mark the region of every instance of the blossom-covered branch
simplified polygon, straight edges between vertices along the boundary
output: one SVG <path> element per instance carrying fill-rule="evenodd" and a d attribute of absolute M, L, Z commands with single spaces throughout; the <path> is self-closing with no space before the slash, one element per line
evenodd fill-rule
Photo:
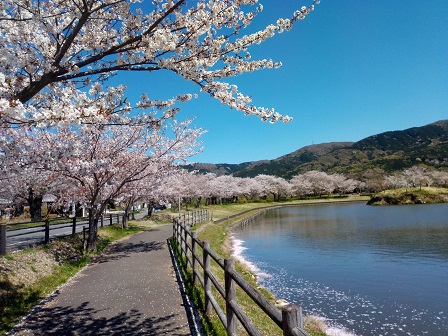
<path fill-rule="evenodd" d="M 167 70 L 197 84 L 201 90 L 233 109 L 274 122 L 280 120 L 287 122 L 292 118 L 277 113 L 274 109 L 255 106 L 248 95 L 242 94 L 235 85 L 231 85 L 224 80 L 251 71 L 280 67 L 281 63 L 267 59 L 251 60 L 250 47 L 290 28 L 294 22 L 304 18 L 312 11 L 317 0 L 307 7 L 303 6 L 286 19 L 282 19 L 253 34 L 244 35 L 244 30 L 262 9 L 257 0 L 221 1 L 199 0 L 189 4 L 184 0 L 155 0 L 150 3 L 146 0 L 139 1 L 129 0 L 48 0 L 1 0 L 0 19 L 0 123 L 5 124 L 21 124 L 45 126 L 66 123 L 156 124 L 155 111 L 163 111 L 163 118 L 174 117 L 178 109 L 172 105 L 191 99 L 194 95 L 184 94 L 167 101 L 150 101 L 145 94 L 143 101 L 131 103 L 124 98 L 125 86 L 105 86 L 109 79 L 123 71 L 139 71 L 143 77 L 155 71 Z M 130 118 L 128 112 L 134 109 L 140 110 L 139 116 Z M 140 112 L 147 108 L 150 112 Z"/>

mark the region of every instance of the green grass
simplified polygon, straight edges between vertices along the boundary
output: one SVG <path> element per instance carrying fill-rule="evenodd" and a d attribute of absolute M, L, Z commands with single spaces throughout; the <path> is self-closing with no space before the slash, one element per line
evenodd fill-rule
<path fill-rule="evenodd" d="M 67 262 L 57 267 L 51 275 L 42 277 L 33 285 L 29 287 L 23 287 L 15 285 L 8 281 L 0 281 L 0 287 L 2 294 L 0 301 L 0 310 L 1 314 L 0 325 L 0 335 L 5 334 L 13 325 L 19 321 L 21 317 L 27 314 L 29 310 L 43 298 L 55 290 L 59 286 L 66 282 L 71 277 L 75 274 L 91 260 L 86 255 L 79 260 L 72 262 Z"/>
<path fill-rule="evenodd" d="M 193 283 L 193 274 L 191 269 L 187 267 L 185 258 L 177 258 L 180 268 L 184 282 L 186 293 L 191 300 L 195 303 L 197 308 L 201 313 L 200 315 L 204 333 L 208 336 L 225 336 L 227 335 L 226 331 L 216 314 L 209 316 L 205 315 L 205 310 L 204 301 L 205 303 L 204 292 L 201 286 L 195 285 Z M 180 251 L 175 243 L 171 240 L 171 245 L 176 255 L 180 255 Z"/>
<path fill-rule="evenodd" d="M 203 241 L 206 240 L 210 242 L 210 248 L 223 258 L 231 257 L 230 240 L 229 242 L 230 227 L 242 219 L 252 216 L 264 208 L 274 205 L 282 205 L 277 203 L 272 204 L 260 203 L 247 203 L 243 204 L 233 204 L 208 206 L 207 208 L 213 215 L 213 219 L 224 219 L 219 223 L 209 222 L 196 225 L 192 230 L 198 232 L 198 238 Z M 204 307 L 204 294 L 201 286 L 194 286 L 192 283 L 192 270 L 186 269 L 185 260 L 182 260 L 184 280 L 186 278 L 186 286 L 188 294 L 198 306 L 202 312 L 201 316 L 205 325 L 207 335 L 219 336 L 226 335 L 226 331 L 216 314 L 212 314 L 212 316 L 206 316 L 203 311 Z M 282 335 L 280 328 L 271 320 L 267 316 L 240 288 L 237 292 L 237 301 L 255 325 L 262 335 Z M 258 286 L 256 277 L 247 268 L 236 259 L 235 264 L 236 271 L 243 276 L 251 285 L 255 287 L 269 300 L 274 304 L 276 299 L 273 294 L 263 288 Z M 325 336 L 322 324 L 311 318 L 306 318 L 305 323 L 305 329 L 309 335 L 316 336 Z M 216 262 L 212 261 L 211 264 L 212 271 L 223 286 L 224 283 L 224 272 Z M 213 294 L 225 312 L 224 306 L 225 304 L 218 291 L 214 290 Z M 286 204 L 304 204 L 317 201 L 301 201 L 289 202 Z M 239 335 L 247 335 L 244 329 L 240 328 Z M 367 197 L 352 199 L 353 200 L 361 200 L 366 201 Z M 329 201 L 327 200 L 318 200 L 318 202 Z M 341 198 L 334 201 L 343 201 Z"/>
<path fill-rule="evenodd" d="M 372 196 L 371 205 L 384 205 L 391 204 L 395 205 L 404 204 L 425 204 L 444 203 L 448 202 L 448 188 L 428 187 L 417 187 L 413 188 L 405 188 L 386 190 Z"/>
<path fill-rule="evenodd" d="M 265 208 L 280 206 L 291 205 L 298 205 L 319 203 L 332 202 L 363 201 L 369 200 L 368 196 L 351 195 L 346 197 L 334 196 L 328 196 L 317 198 L 311 198 L 303 200 L 294 200 L 278 202 L 265 202 L 243 203 L 234 203 L 222 205 L 215 205 L 204 207 L 210 211 L 212 215 L 213 220 L 225 219 L 230 217 L 234 215 L 240 214 L 246 211 L 254 211 L 254 213 L 260 209 Z M 244 213 L 243 217 L 248 217 L 248 215 Z"/>
<path fill-rule="evenodd" d="M 69 237 L 52 241 L 47 245 L 20 251 L 0 257 L 0 335 L 4 335 L 24 316 L 28 313 L 31 308 L 61 285 L 65 283 L 81 269 L 90 262 L 91 258 L 99 254 L 109 245 L 113 242 L 142 231 L 150 226 L 145 222 L 133 226 L 131 221 L 130 229 L 126 229 L 110 226 L 99 229 L 99 239 L 96 252 L 87 254 L 82 250 L 83 244 L 79 237 Z M 48 274 L 38 274 L 40 268 L 34 265 L 43 255 L 56 265 L 51 267 Z M 37 280 L 30 283 L 21 280 L 17 271 L 10 265 L 21 262 L 19 267 L 20 274 L 37 276 Z"/>

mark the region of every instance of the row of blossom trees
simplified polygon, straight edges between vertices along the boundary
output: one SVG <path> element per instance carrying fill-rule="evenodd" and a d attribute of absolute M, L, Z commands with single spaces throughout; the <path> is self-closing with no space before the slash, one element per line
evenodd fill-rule
<path fill-rule="evenodd" d="M 203 174 L 189 173 L 166 159 L 165 154 L 156 154 L 151 157 L 139 156 L 134 152 L 120 151 L 116 154 L 117 146 L 111 151 L 103 151 L 102 158 L 98 148 L 90 147 L 90 151 L 84 150 L 84 154 L 93 159 L 82 161 L 80 169 L 79 157 L 70 152 L 66 160 L 53 161 L 53 168 L 49 169 L 49 161 L 45 162 L 46 168 L 25 167 L 20 173 L 10 173 L 10 176 L 16 176 L 15 184 L 8 186 L 8 193 L 26 199 L 31 206 L 33 198 L 42 199 L 43 194 L 50 192 L 57 194 L 65 202 L 75 199 L 88 207 L 96 210 L 91 214 L 96 222 L 110 200 L 120 204 L 127 214 L 137 200 L 143 201 L 149 205 L 150 212 L 153 207 L 169 203 L 194 202 L 198 205 L 205 199 L 205 204 L 215 204 L 237 200 L 243 198 L 251 201 L 270 198 L 275 201 L 281 198 L 317 196 L 336 194 L 340 195 L 358 192 L 377 192 L 385 189 L 433 186 L 448 187 L 448 173 L 415 166 L 400 172 L 388 175 L 381 171 L 366 172 L 361 180 L 350 178 L 342 174 L 328 174 L 324 172 L 312 171 L 297 175 L 289 180 L 269 175 L 259 175 L 253 178 L 243 178 L 226 175 L 220 176 L 211 173 Z M 184 150 L 183 155 L 188 156 L 194 151 L 191 145 L 190 152 Z M 37 173 L 31 174 L 32 169 L 37 169 Z M 62 156 L 53 151 L 51 155 Z M 21 160 L 22 168 L 26 160 Z M 82 189 L 75 188 L 77 183 Z"/>
<path fill-rule="evenodd" d="M 92 125 L 59 127 L 51 131 L 36 129 L 10 128 L 4 138 L 0 159 L 3 169 L 0 176 L 2 183 L 0 189 L 2 198 L 16 199 L 23 198 L 30 206 L 34 221 L 40 219 L 40 208 L 43 196 L 49 193 L 57 195 L 59 204 L 70 204 L 74 199 L 89 210 L 89 248 L 95 249 L 98 222 L 108 203 L 112 200 L 122 206 L 127 214 L 138 199 L 152 206 L 169 203 L 194 202 L 198 205 L 205 199 L 205 204 L 215 204 L 244 198 L 248 200 L 267 199 L 279 200 L 288 197 L 301 197 L 376 191 L 389 188 L 426 186 L 435 185 L 444 187 L 448 186 L 448 173 L 415 166 L 393 175 L 387 175 L 382 170 L 367 171 L 356 180 L 341 174 L 328 174 L 324 172 L 312 171 L 297 175 L 289 180 L 269 175 L 259 175 L 253 178 L 240 178 L 227 175 L 199 174 L 182 169 L 179 165 L 200 150 L 199 137 L 204 131 L 190 128 L 191 121 L 183 122 L 174 122 L 155 131 L 147 126 L 130 126 Z"/>
<path fill-rule="evenodd" d="M 220 176 L 211 173 L 200 175 L 192 173 L 184 176 L 184 179 L 176 187 L 180 195 L 186 200 L 195 200 L 199 203 L 202 199 L 206 199 L 206 204 L 215 204 L 224 202 L 235 201 L 242 198 L 252 201 L 260 199 L 270 199 L 276 201 L 282 198 L 329 195 L 333 193 L 342 193 L 340 194 L 352 193 L 359 186 L 360 182 L 343 176 L 339 174 L 328 174 L 324 172 L 311 171 L 304 174 L 295 176 L 289 181 L 283 178 L 275 176 L 261 174 L 253 178 L 243 178 L 226 175 Z"/>
<path fill-rule="evenodd" d="M 226 175 L 220 176 L 211 173 L 205 174 L 197 174 L 191 173 L 183 175 L 181 179 L 174 179 L 167 181 L 165 198 L 175 203 L 180 199 L 187 201 L 195 201 L 198 205 L 204 198 L 206 204 L 212 204 L 233 201 L 243 198 L 250 200 L 264 199 L 269 198 L 275 201 L 281 198 L 287 198 L 291 197 L 300 198 L 311 196 L 320 196 L 335 194 L 339 195 L 364 192 L 376 192 L 391 188 L 405 188 L 427 186 L 433 186 L 448 187 L 448 172 L 439 171 L 416 166 L 388 176 L 383 170 L 367 171 L 359 179 L 351 178 L 342 174 L 330 174 L 318 171 L 310 171 L 295 176 L 289 180 L 279 177 L 261 174 L 253 178 L 243 178 Z"/>
<path fill-rule="evenodd" d="M 95 250 L 98 222 L 108 203 L 113 200 L 126 204 L 125 208 L 127 212 L 137 198 L 142 196 L 163 178 L 177 173 L 181 169 L 177 166 L 200 150 L 198 139 L 203 130 L 190 128 L 189 122 L 174 122 L 157 130 L 143 126 L 82 125 L 78 127 L 70 126 L 49 130 L 14 128 L 8 129 L 8 137 L 4 144 L 1 159 L 3 166 L 8 168 L 2 171 L 2 197 L 16 198 L 21 196 L 27 200 L 34 220 L 40 219 L 40 209 L 42 198 L 45 193 L 52 193 L 58 196 L 59 204 L 70 203 L 75 200 L 87 208 L 89 216 L 89 248 Z"/>
<path fill-rule="evenodd" d="M 228 83 L 228 79 L 248 72 L 279 67 L 281 63 L 268 59 L 254 60 L 249 51 L 251 47 L 291 28 L 294 23 L 305 18 L 313 9 L 318 0 L 291 13 L 290 18 L 277 20 L 258 31 L 247 28 L 264 7 L 255 0 L 200 0 L 188 2 L 184 0 L 0 0 L 0 129 L 1 199 L 23 198 L 29 203 L 35 220 L 39 218 L 40 204 L 45 193 L 55 193 L 65 202 L 75 199 L 88 207 L 90 224 L 89 248 L 95 249 L 97 219 L 110 199 L 120 200 L 129 205 L 141 195 L 150 195 L 157 200 L 164 198 L 159 194 L 167 191 L 162 180 L 180 181 L 178 163 L 197 152 L 197 138 L 203 131 L 191 129 L 188 122 L 173 122 L 180 104 L 195 98 L 195 93 L 175 93 L 171 99 L 157 99 L 142 91 L 139 101 L 129 102 L 125 86 L 119 79 L 123 72 L 138 73 L 143 84 L 155 72 L 170 72 L 197 86 L 199 90 L 232 109 L 272 122 L 292 120 L 272 109 L 254 105 L 250 96 L 241 93 L 236 85 Z"/>

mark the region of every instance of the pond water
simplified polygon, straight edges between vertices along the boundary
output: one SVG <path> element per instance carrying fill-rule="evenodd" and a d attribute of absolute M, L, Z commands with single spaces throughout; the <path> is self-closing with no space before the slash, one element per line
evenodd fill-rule
<path fill-rule="evenodd" d="M 357 335 L 448 335 L 448 204 L 400 206 L 368 206 L 363 203 L 346 203 L 284 207 L 267 211 L 246 227 L 233 229 L 236 256 L 245 259 L 259 276 L 259 282 L 280 298 L 302 305 L 306 314 L 317 314 L 326 318 L 330 325 L 337 328 L 347 328 Z"/>

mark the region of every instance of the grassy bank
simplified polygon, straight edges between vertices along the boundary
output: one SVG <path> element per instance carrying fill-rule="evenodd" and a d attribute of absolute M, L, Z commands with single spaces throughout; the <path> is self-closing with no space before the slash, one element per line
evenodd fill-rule
<path fill-rule="evenodd" d="M 254 213 L 260 209 L 281 206 L 297 205 L 312 204 L 327 203 L 346 202 L 363 201 L 367 202 L 370 198 L 369 196 L 351 195 L 346 197 L 322 198 L 313 198 L 301 200 L 297 200 L 281 202 L 273 202 L 241 203 L 235 203 L 224 205 L 216 205 L 207 207 L 211 211 L 212 215 L 214 221 L 222 219 L 226 219 L 231 216 L 239 214 L 244 213 L 244 217 L 248 217 L 245 212 L 249 212 L 251 211 Z"/>
<path fill-rule="evenodd" d="M 0 257 L 0 335 L 4 335 L 17 322 L 28 313 L 30 309 L 60 286 L 66 282 L 94 258 L 101 254 L 110 244 L 158 224 L 150 221 L 131 221 L 129 229 L 123 229 L 112 226 L 108 226 L 100 229 L 99 233 L 98 252 L 86 254 L 82 251 L 83 245 L 81 236 L 63 238 L 51 241 L 48 245 L 42 245 L 31 248 L 10 253 L 5 256 Z"/>
<path fill-rule="evenodd" d="M 282 203 L 254 203 L 219 205 L 211 206 L 207 207 L 212 214 L 214 222 L 200 224 L 193 228 L 198 234 L 198 239 L 209 241 L 211 248 L 215 251 L 223 258 L 227 258 L 231 256 L 231 252 L 230 229 L 240 221 L 256 214 L 262 209 L 278 206 L 293 205 L 299 205 L 329 202 L 367 201 L 370 197 L 361 197 L 357 197 L 298 201 Z M 261 332 L 262 335 L 282 335 L 282 331 L 257 307 L 250 298 L 242 292 L 237 292 L 238 303 L 243 309 Z M 277 301 L 274 295 L 257 284 L 256 276 L 242 263 L 236 260 L 235 265 L 238 272 L 243 275 L 246 280 L 259 290 L 261 291 L 264 296 L 274 303 Z M 217 316 L 204 317 L 204 322 L 208 335 L 225 336 L 226 332 Z M 310 335 L 317 336 L 325 336 L 325 326 L 320 320 L 313 317 L 305 317 L 305 329 Z M 190 294 L 199 307 L 203 308 L 204 296 L 202 288 L 193 286 L 189 282 L 186 286 L 190 289 Z M 217 265 L 212 262 L 212 271 L 218 278 L 221 283 L 224 283 L 224 275 L 222 269 Z M 214 293 L 215 298 L 222 298 L 218 292 Z M 219 300 L 222 307 L 224 307 L 224 300 Z M 187 273 L 186 278 L 190 280 L 191 274 Z M 240 334 L 245 335 L 242 329 Z"/>
<path fill-rule="evenodd" d="M 448 203 L 448 188 L 426 187 L 418 187 L 416 188 L 405 188 L 389 190 L 383 191 L 373 196 L 368 203 L 370 205 L 394 205 L 417 204 L 423 204 Z"/>

